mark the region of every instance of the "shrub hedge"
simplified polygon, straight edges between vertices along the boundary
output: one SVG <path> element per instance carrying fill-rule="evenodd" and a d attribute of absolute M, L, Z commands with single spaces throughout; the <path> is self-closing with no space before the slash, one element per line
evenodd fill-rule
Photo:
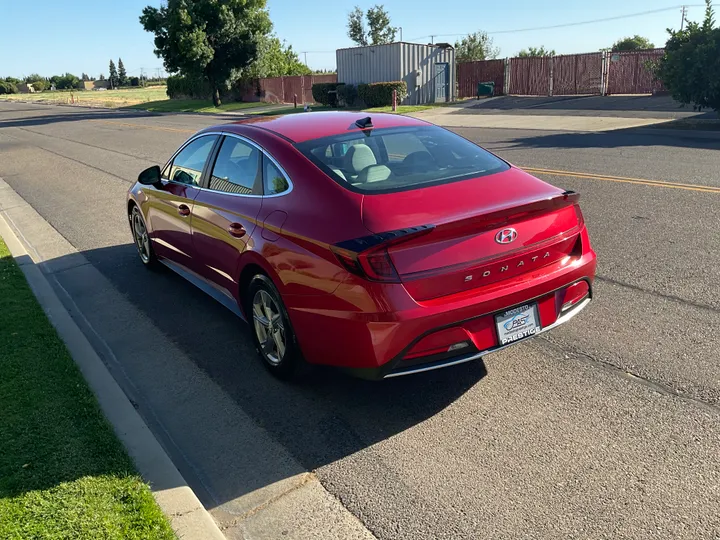
<path fill-rule="evenodd" d="M 331 92 L 338 90 L 339 83 L 317 83 L 312 85 L 312 95 L 315 102 L 325 105 L 328 105 L 333 107 L 337 106 L 337 94 Z"/>
<path fill-rule="evenodd" d="M 358 99 L 358 90 L 357 86 L 350 84 L 340 84 L 337 88 L 337 93 L 338 101 L 347 106 L 352 107 L 357 103 Z"/>
<path fill-rule="evenodd" d="M 392 105 L 393 90 L 397 90 L 397 100 L 399 104 L 407 95 L 407 84 L 403 81 L 394 81 L 392 82 L 382 82 L 358 85 L 358 96 L 364 102 L 367 107 L 379 107 Z"/>

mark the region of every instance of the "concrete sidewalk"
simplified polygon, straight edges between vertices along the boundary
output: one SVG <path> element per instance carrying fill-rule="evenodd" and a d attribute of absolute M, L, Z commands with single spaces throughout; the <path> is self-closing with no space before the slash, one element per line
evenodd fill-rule
<path fill-rule="evenodd" d="M 411 114 L 413 116 L 426 121 L 446 127 L 479 128 L 497 128 L 531 130 L 562 131 L 591 132 L 613 130 L 648 126 L 668 122 L 667 119 L 613 117 L 601 116 L 518 115 L 501 113 L 497 114 L 462 114 L 452 110 L 448 111 L 441 108 Z"/>

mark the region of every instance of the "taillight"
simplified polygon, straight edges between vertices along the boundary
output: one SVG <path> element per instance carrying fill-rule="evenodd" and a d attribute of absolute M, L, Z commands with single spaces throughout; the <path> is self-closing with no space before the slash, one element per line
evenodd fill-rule
<path fill-rule="evenodd" d="M 387 249 L 383 249 L 377 252 L 372 252 L 368 254 L 360 254 L 359 259 L 362 266 L 368 278 L 378 281 L 400 282 L 400 278 L 391 260 Z"/>
<path fill-rule="evenodd" d="M 578 225 L 581 226 L 584 224 L 584 217 L 580 208 L 578 204 L 573 204 L 574 208 L 578 222 Z"/>
<path fill-rule="evenodd" d="M 400 278 L 387 250 L 389 246 L 404 242 L 422 235 L 430 233 L 434 228 L 433 224 L 386 232 L 339 243 L 330 247 L 343 267 L 349 272 L 373 281 L 400 283 Z"/>

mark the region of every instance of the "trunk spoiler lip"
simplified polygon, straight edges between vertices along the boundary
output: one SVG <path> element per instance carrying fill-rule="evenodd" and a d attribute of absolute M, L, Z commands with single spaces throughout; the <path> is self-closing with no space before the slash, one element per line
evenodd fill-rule
<path fill-rule="evenodd" d="M 377 249 L 383 249 L 431 233 L 441 225 L 429 224 L 377 233 L 333 244 L 333 249 L 349 253 L 356 254 Z M 531 200 L 523 203 L 493 210 L 488 213 L 481 214 L 475 218 L 487 228 L 500 226 L 509 221 L 512 216 L 521 214 L 525 215 L 529 213 L 555 208 L 561 208 L 578 202 L 579 194 L 573 191 L 565 191 L 553 196 Z M 545 243 L 546 239 L 540 243 Z"/>

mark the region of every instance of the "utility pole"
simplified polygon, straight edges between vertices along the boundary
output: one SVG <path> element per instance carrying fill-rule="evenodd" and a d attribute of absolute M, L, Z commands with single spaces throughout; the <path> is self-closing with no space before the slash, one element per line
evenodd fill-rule
<path fill-rule="evenodd" d="M 402 35 L 403 30 L 402 27 L 398 27 L 400 35 L 400 42 L 402 42 L 403 41 L 402 37 L 403 33 Z"/>
<path fill-rule="evenodd" d="M 435 35 L 430 35 L 431 39 L 431 44 L 434 44 L 434 39 Z"/>
<path fill-rule="evenodd" d="M 681 5 L 681 26 L 680 30 L 683 31 L 684 27 L 684 23 L 686 18 L 687 12 L 687 6 L 683 5 L 682 7 Z"/>

